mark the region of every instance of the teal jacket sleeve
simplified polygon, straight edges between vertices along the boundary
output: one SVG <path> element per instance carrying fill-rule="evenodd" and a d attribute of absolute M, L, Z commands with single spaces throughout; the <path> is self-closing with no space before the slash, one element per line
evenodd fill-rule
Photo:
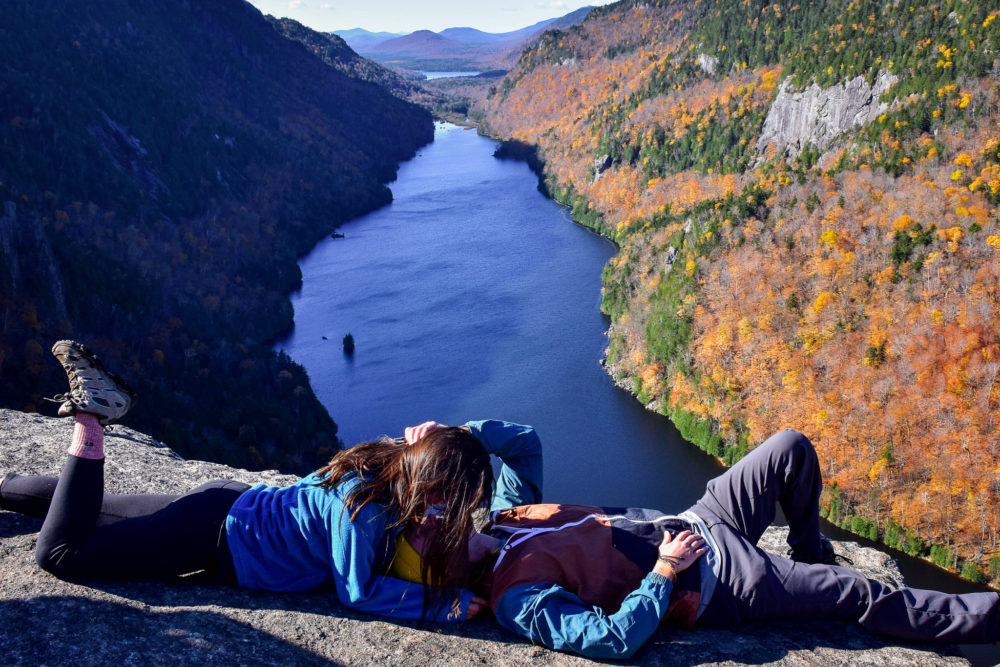
<path fill-rule="evenodd" d="M 644 579 L 639 588 L 626 597 L 618 611 L 609 615 L 603 609 L 586 604 L 576 595 L 557 585 L 546 583 L 525 585 L 511 589 L 501 597 L 494 611 L 498 622 L 506 628 L 534 642 L 557 650 L 572 651 L 590 658 L 602 659 L 613 658 L 623 659 L 631 657 L 653 634 L 667 610 L 672 584 L 669 579 L 651 572 Z"/>
<path fill-rule="evenodd" d="M 498 457 L 502 463 L 491 505 L 491 511 L 515 506 L 541 503 L 542 494 L 542 452 L 540 440 L 532 427 L 498 420 L 469 421 L 465 424 L 482 443 L 488 452 Z"/>
<path fill-rule="evenodd" d="M 354 521 L 332 517 L 331 531 L 339 531 L 341 539 L 332 541 L 331 553 L 333 566 L 336 573 L 333 578 L 339 599 L 348 606 L 363 611 L 389 617 L 407 619 L 420 619 L 423 613 L 424 595 L 423 585 L 373 573 L 372 568 L 375 561 L 375 546 L 385 530 L 385 515 L 372 509 L 370 505 L 362 509 Z M 453 622 L 465 620 L 472 592 L 462 590 L 460 594 L 457 611 L 446 607 L 429 616 L 440 622 Z"/>

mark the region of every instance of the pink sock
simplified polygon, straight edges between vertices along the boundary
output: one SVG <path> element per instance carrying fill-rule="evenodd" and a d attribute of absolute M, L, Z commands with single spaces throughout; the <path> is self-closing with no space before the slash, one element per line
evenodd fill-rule
<path fill-rule="evenodd" d="M 75 414 L 76 421 L 71 444 L 68 450 L 68 454 L 87 459 L 104 459 L 104 431 L 98 420 L 98 416 L 88 413 L 79 412 Z"/>

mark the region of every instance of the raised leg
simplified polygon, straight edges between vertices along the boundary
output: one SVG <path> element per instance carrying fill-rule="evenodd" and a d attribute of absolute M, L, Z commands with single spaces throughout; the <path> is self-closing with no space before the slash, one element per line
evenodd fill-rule
<path fill-rule="evenodd" d="M 123 380 L 108 371 L 90 351 L 76 341 L 58 341 L 51 350 L 67 372 L 71 392 L 56 398 L 61 402 L 59 414 L 75 414 L 77 421 L 64 469 L 54 488 L 36 546 L 36 560 L 42 568 L 64 578 L 102 578 L 135 579 L 168 577 L 218 567 L 223 550 L 219 549 L 224 521 L 233 503 L 248 485 L 234 482 L 209 483 L 189 493 L 158 505 L 152 513 L 138 515 L 135 509 L 126 510 L 127 518 L 101 525 L 99 519 L 105 503 L 103 433 L 101 426 L 120 418 L 131 408 L 134 396 Z M 150 504 L 150 496 L 140 496 L 142 503 Z"/>
<path fill-rule="evenodd" d="M 103 499 L 104 471 L 104 459 L 83 458 L 70 454 L 67 459 L 53 494 L 53 498 L 39 534 L 35 553 L 38 564 L 45 569 L 58 574 L 54 569 L 61 559 L 57 556 L 70 545 L 84 541 L 94 532 Z"/>
<path fill-rule="evenodd" d="M 755 545 L 776 516 L 776 505 L 780 504 L 789 524 L 788 542 L 799 561 L 814 562 L 823 557 L 819 527 L 818 502 L 823 483 L 814 447 L 804 435 L 789 428 L 772 436 L 723 474 L 708 483 L 705 494 L 692 509 L 710 524 L 721 521 L 738 532 Z"/>

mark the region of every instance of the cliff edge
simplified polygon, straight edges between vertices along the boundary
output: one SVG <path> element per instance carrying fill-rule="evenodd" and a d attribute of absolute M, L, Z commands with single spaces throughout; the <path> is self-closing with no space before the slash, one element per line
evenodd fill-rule
<path fill-rule="evenodd" d="M 338 602 L 333 591 L 320 590 L 299 594 L 273 594 L 213 585 L 194 576 L 172 582 L 92 582 L 82 585 L 61 581 L 37 568 L 32 557 L 39 521 L 0 510 L 0 644 L 4 664 L 218 664 L 471 665 L 561 665 L 586 663 L 584 659 L 533 646 L 500 628 L 493 620 L 477 620 L 463 625 L 420 628 L 415 623 L 388 620 L 350 610 Z M 851 625 L 835 623 L 748 626 L 735 631 L 661 629 L 629 664 L 722 665 L 756 664 L 832 666 L 849 665 L 968 665 L 965 659 L 926 647 L 887 644 Z M 107 439 L 106 485 L 109 493 L 180 493 L 205 481 L 222 478 L 281 485 L 295 479 L 272 471 L 252 472 L 200 461 L 182 460 L 170 449 L 146 435 L 118 426 Z M 0 475 L 10 472 L 58 475 L 72 428 L 72 421 L 0 409 Z M 890 556 L 846 542 L 836 547 L 871 577 L 900 584 L 902 578 Z M 772 528 L 765 537 L 765 548 L 782 549 L 782 532 Z"/>

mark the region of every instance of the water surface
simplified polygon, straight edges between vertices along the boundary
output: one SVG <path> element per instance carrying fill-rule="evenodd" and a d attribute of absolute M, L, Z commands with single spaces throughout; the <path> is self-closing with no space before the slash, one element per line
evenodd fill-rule
<path fill-rule="evenodd" d="M 300 262 L 304 286 L 292 299 L 296 313 L 294 333 L 280 345 L 308 369 L 315 391 L 337 422 L 344 442 L 350 444 L 384 434 L 399 435 L 404 427 L 430 419 L 455 424 L 471 419 L 497 418 L 535 425 L 545 445 L 545 495 L 552 500 L 609 505 L 634 505 L 681 511 L 702 495 L 705 480 L 719 471 L 713 459 L 682 441 L 667 419 L 644 410 L 631 396 L 614 387 L 599 363 L 606 345 L 606 321 L 599 311 L 601 268 L 616 250 L 612 243 L 571 222 L 567 210 L 537 192 L 536 179 L 524 163 L 492 158 L 497 143 L 454 125 L 438 124 L 434 141 L 400 169 L 392 204 L 338 228 L 345 237 L 323 241 Z M 353 356 L 344 355 L 340 342 L 350 332 L 357 344 Z"/>
<path fill-rule="evenodd" d="M 460 71 L 420 71 L 429 80 L 444 78 L 469 77 L 475 77 L 481 73 L 477 71 L 470 72 Z"/>

